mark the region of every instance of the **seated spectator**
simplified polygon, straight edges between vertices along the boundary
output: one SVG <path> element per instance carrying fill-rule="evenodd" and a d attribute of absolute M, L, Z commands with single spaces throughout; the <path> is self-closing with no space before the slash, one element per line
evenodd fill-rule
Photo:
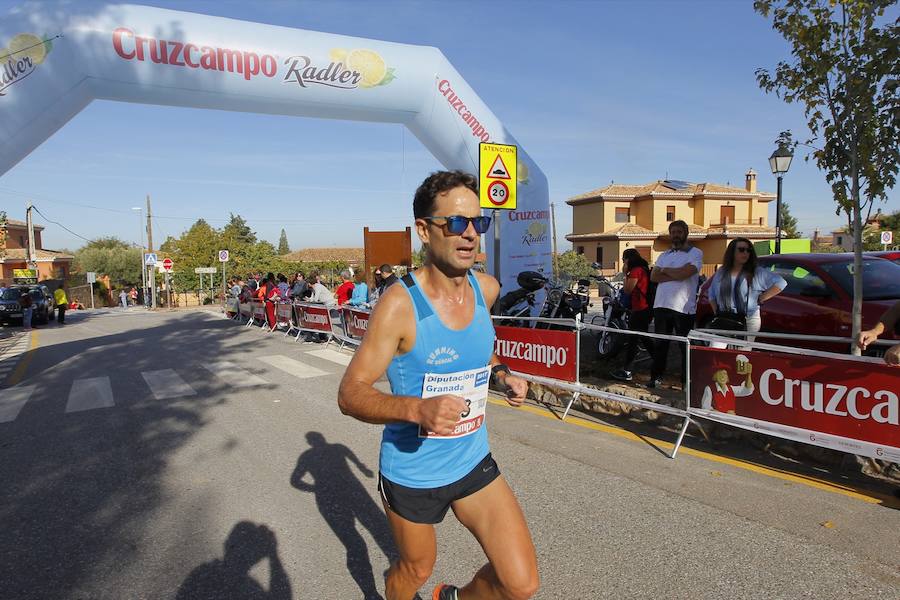
<path fill-rule="evenodd" d="M 365 281 L 363 271 L 358 270 L 355 275 L 355 284 L 352 295 L 349 301 L 349 305 L 357 307 L 367 307 L 369 303 L 369 296 L 367 283 Z"/>
<path fill-rule="evenodd" d="M 335 293 L 338 305 L 342 306 L 350 301 L 350 298 L 354 291 L 354 285 L 351 279 L 351 274 L 349 270 L 346 269 L 341 271 L 340 275 L 342 279 L 342 284 L 337 289 Z"/>

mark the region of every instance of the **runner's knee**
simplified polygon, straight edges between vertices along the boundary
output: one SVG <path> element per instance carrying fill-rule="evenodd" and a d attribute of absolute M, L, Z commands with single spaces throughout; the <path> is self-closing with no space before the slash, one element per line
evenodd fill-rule
<path fill-rule="evenodd" d="M 405 577 L 415 583 L 419 587 L 425 584 L 431 576 L 435 562 L 435 559 L 425 559 L 414 561 L 407 561 L 401 559 L 398 563 L 398 569 L 402 572 Z"/>
<path fill-rule="evenodd" d="M 501 581 L 501 585 L 503 589 L 504 597 L 508 600 L 527 600 L 533 597 L 538 590 L 540 582 L 537 572 L 531 570 L 527 570 L 517 573 L 510 577 L 505 577 L 506 581 Z"/>

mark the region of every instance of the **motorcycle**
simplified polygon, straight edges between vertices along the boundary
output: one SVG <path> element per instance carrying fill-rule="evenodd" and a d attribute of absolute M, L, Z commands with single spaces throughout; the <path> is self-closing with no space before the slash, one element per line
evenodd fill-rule
<path fill-rule="evenodd" d="M 575 290 L 561 281 L 553 282 L 542 274 L 532 271 L 522 271 L 517 277 L 519 288 L 504 295 L 498 299 L 492 310 L 492 314 L 515 317 L 529 317 L 535 314 L 536 298 L 538 291 L 545 290 L 544 302 L 535 316 L 548 319 L 580 319 L 587 311 L 589 304 L 589 279 L 579 279 Z M 566 329 L 567 326 L 551 323 L 522 320 L 518 321 L 505 322 L 507 325 L 548 329 Z"/>
<path fill-rule="evenodd" d="M 600 324 L 610 328 L 618 329 L 623 331 L 628 329 L 630 311 L 622 306 L 617 295 L 602 297 L 603 308 L 602 315 L 602 322 L 598 323 L 594 320 L 594 324 Z M 621 349 L 625 341 L 625 335 L 606 330 L 600 332 L 598 343 L 598 357 L 607 358 L 616 355 Z"/>

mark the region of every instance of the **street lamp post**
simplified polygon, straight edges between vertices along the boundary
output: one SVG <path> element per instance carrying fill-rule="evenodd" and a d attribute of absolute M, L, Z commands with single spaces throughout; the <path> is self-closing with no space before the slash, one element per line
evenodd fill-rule
<path fill-rule="evenodd" d="M 777 178 L 776 222 L 776 231 L 775 254 L 780 254 L 781 250 L 782 224 L 782 213 L 781 209 L 782 199 L 782 183 L 783 175 L 788 172 L 793 156 L 791 149 L 785 143 L 780 143 L 778 148 L 773 152 L 769 159 L 770 167 L 772 172 Z"/>
<path fill-rule="evenodd" d="M 147 275 L 144 263 L 144 255 L 145 251 L 143 227 L 142 207 L 132 207 L 132 210 L 138 211 L 139 217 L 139 225 L 141 245 L 140 259 L 142 276 L 142 298 L 144 301 L 145 306 L 146 304 L 147 290 L 146 277 Z"/>

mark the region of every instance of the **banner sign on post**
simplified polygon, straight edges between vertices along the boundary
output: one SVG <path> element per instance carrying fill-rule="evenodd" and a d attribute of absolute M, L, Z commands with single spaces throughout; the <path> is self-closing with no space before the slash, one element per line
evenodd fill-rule
<path fill-rule="evenodd" d="M 366 333 L 370 315 L 370 311 L 345 307 L 342 310 L 343 320 L 346 334 L 351 337 L 358 339 L 362 339 Z"/>
<path fill-rule="evenodd" d="M 900 460 L 900 368 L 876 363 L 758 351 L 737 351 L 691 346 L 691 392 L 689 413 L 730 425 L 845 452 L 892 461 Z"/>
<path fill-rule="evenodd" d="M 38 275 L 36 269 L 13 269 L 13 281 L 17 284 L 38 284 Z"/>
<path fill-rule="evenodd" d="M 479 150 L 480 157 L 479 166 L 479 184 L 480 204 L 481 208 L 516 210 L 517 190 L 517 147 L 512 145 L 485 143 L 479 143 Z"/>
<path fill-rule="evenodd" d="M 513 370 L 528 374 L 552 378 L 572 382 L 578 381 L 577 331 L 571 331 L 540 329 L 495 325 L 495 351 L 499 358 Z"/>

